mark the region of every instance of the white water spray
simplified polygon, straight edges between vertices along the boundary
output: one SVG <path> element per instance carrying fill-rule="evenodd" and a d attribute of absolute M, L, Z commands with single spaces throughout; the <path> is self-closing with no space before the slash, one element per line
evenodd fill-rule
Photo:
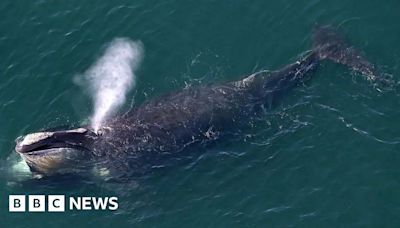
<path fill-rule="evenodd" d="M 88 82 L 88 86 L 94 103 L 94 112 L 91 118 L 91 125 L 96 132 L 104 121 L 118 109 L 125 101 L 126 95 L 131 88 L 135 86 L 135 79 L 136 77 L 134 73 L 137 69 L 143 56 L 143 46 L 141 42 L 135 42 L 125 38 L 117 38 L 110 43 L 102 57 L 96 61 L 96 63 L 87 70 L 84 75 L 84 79 Z"/>

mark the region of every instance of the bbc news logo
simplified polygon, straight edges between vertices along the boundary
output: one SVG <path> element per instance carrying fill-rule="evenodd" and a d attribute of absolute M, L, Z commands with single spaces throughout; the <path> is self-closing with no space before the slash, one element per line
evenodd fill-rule
<path fill-rule="evenodd" d="M 69 197 L 67 198 L 63 195 L 43 195 L 9 195 L 9 212 L 51 212 L 64 212 L 67 210 L 73 211 L 88 210 L 101 210 L 105 211 L 107 210 L 114 211 L 118 209 L 118 197 Z"/>

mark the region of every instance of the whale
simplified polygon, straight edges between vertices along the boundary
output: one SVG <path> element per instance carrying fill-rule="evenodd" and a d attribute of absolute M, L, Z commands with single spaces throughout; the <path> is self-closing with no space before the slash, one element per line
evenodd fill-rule
<path fill-rule="evenodd" d="M 22 158 L 30 168 L 31 172 L 47 176 L 63 173 L 78 172 L 83 172 L 96 166 L 104 170 L 111 170 L 117 172 L 124 170 L 140 169 L 151 160 L 176 154 L 195 145 L 208 143 L 220 139 L 226 131 L 233 132 L 242 128 L 249 119 L 275 107 L 279 102 L 291 89 L 309 80 L 322 61 L 330 61 L 343 65 L 356 72 L 367 80 L 377 84 L 387 84 L 387 81 L 373 64 L 356 48 L 348 43 L 344 36 L 333 25 L 316 25 L 312 30 L 312 48 L 304 53 L 294 62 L 273 71 L 264 70 L 249 75 L 239 80 L 207 85 L 191 86 L 149 100 L 122 114 L 116 115 L 104 123 L 97 131 L 88 126 L 81 126 L 77 128 L 56 130 L 46 130 L 28 134 L 17 138 L 15 150 Z"/>

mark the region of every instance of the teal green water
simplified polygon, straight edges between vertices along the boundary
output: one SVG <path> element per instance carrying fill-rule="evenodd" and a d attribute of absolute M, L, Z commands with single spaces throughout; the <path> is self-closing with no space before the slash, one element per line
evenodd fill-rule
<path fill-rule="evenodd" d="M 400 67 L 399 21 L 400 2 L 396 0 L 383 1 L 287 1 L 211 1 L 138 0 L 134 1 L 1 1 L 0 6 L 0 169 L 0 227 L 280 227 L 400 227 L 400 94 L 397 90 L 381 92 L 343 67 L 325 62 L 314 75 L 312 81 L 290 92 L 280 105 L 252 128 L 246 129 L 237 138 L 220 141 L 191 157 L 152 171 L 125 184 L 110 184 L 99 181 L 79 183 L 35 180 L 16 166 L 14 139 L 23 134 L 66 123 L 77 124 L 87 121 L 92 112 L 90 96 L 72 81 L 74 77 L 84 72 L 98 59 L 107 44 L 116 37 L 126 37 L 144 42 L 145 58 L 137 74 L 137 85 L 122 110 L 164 93 L 182 88 L 187 84 L 208 83 L 233 80 L 261 69 L 276 69 L 296 59 L 299 54 L 311 48 L 310 31 L 315 22 L 338 25 L 348 39 L 386 72 L 399 81 Z M 68 196 L 118 196 L 120 205 L 116 212 L 76 211 L 57 214 L 51 213 L 8 213 L 8 198 L 9 194 L 64 194 Z"/>

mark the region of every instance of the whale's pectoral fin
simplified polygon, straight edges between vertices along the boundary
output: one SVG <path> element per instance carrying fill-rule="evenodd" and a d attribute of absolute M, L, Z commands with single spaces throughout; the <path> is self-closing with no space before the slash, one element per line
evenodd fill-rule
<path fill-rule="evenodd" d="M 313 48 L 314 52 L 318 55 L 319 59 L 328 59 L 341 64 L 345 65 L 351 69 L 363 75 L 367 79 L 382 86 L 387 86 L 393 84 L 392 80 L 384 77 L 376 68 L 372 63 L 368 61 L 362 53 L 355 48 L 348 44 L 342 36 L 338 32 L 335 28 L 329 25 L 319 26 L 314 27 L 312 36 L 313 44 Z"/>

